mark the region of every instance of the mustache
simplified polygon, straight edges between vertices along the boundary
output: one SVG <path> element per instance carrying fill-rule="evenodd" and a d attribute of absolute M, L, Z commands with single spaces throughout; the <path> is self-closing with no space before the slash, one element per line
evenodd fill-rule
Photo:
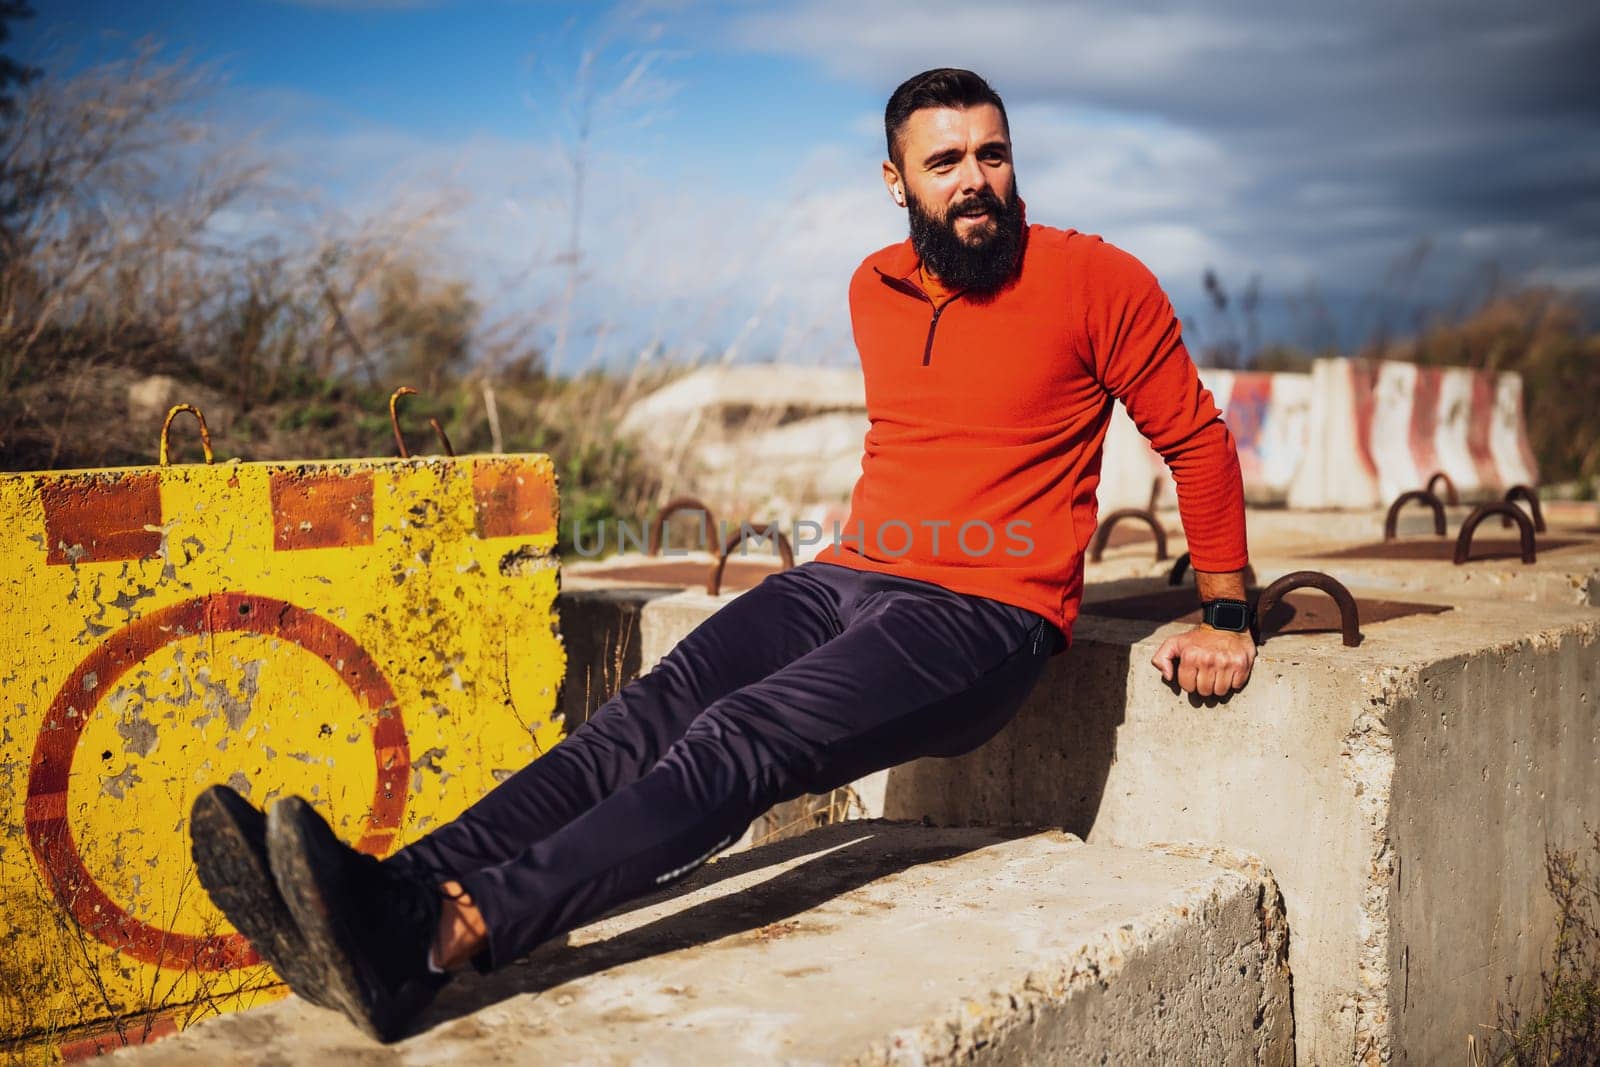
<path fill-rule="evenodd" d="M 967 217 L 985 214 L 998 214 L 1003 210 L 1004 204 L 992 191 L 985 189 L 974 194 L 969 199 L 952 206 L 948 213 L 948 218 Z"/>

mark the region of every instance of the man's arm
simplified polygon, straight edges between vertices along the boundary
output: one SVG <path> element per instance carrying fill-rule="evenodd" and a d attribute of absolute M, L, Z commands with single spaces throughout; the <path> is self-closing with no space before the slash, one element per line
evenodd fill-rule
<path fill-rule="evenodd" d="M 1124 406 L 1135 423 L 1172 470 L 1178 493 L 1180 511 L 1201 600 L 1245 599 L 1244 569 L 1248 561 L 1241 475 L 1235 445 L 1210 394 L 1204 387 L 1182 341 L 1180 323 L 1153 275 L 1135 258 L 1108 244 L 1097 249 L 1094 277 L 1104 288 L 1089 304 L 1088 330 L 1098 379 Z M 1152 662 L 1166 679 L 1200 696 L 1223 696 L 1247 683 L 1256 651 L 1252 634 L 1217 630 L 1205 624 L 1164 642 Z"/>

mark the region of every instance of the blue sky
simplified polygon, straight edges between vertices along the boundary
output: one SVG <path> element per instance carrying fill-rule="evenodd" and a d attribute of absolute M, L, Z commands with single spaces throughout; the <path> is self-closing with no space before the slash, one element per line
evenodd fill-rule
<path fill-rule="evenodd" d="M 1307 293 L 1314 289 L 1346 345 L 1366 336 L 1381 308 L 1447 305 L 1490 262 L 1509 280 L 1556 284 L 1593 297 L 1600 288 L 1600 17 L 1581 4 L 1421 0 L 1302 11 L 1252 0 L 1138 5 L 1002 0 L 987 5 L 830 0 L 606 3 L 325 0 L 320 2 L 54 2 L 15 29 L 14 52 L 80 66 L 122 54 L 143 35 L 219 70 L 221 129 L 252 132 L 277 171 L 321 209 L 350 220 L 448 189 L 449 211 L 433 255 L 472 280 L 490 309 L 540 306 L 561 283 L 558 261 L 570 212 L 572 126 L 562 118 L 584 49 L 599 55 L 592 85 L 611 105 L 598 115 L 581 215 L 585 288 L 563 362 L 616 357 L 652 337 L 671 347 L 831 363 L 850 361 L 844 282 L 864 254 L 903 235 L 904 223 L 877 183 L 882 100 L 901 78 L 931 65 L 968 65 L 986 74 L 1009 103 L 1021 186 L 1033 220 L 1100 233 L 1147 261 L 1175 299 L 1193 345 L 1231 328 L 1207 308 L 1199 283 L 1210 266 L 1234 292 L 1259 273 L 1264 337 L 1307 342 L 1326 338 Z M 1420 269 L 1394 266 L 1425 246 Z M 240 222 L 259 229 L 278 215 Z"/>

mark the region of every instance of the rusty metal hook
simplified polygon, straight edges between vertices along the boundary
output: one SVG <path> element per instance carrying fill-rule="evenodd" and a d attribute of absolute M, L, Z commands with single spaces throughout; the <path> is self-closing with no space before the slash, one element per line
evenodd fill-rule
<path fill-rule="evenodd" d="M 1450 505 L 1454 506 L 1460 503 L 1458 492 L 1453 480 L 1447 472 L 1439 470 L 1433 473 L 1426 482 L 1425 490 L 1431 494 L 1435 493 L 1434 487 L 1437 482 L 1442 480 L 1446 490 L 1445 501 Z"/>
<path fill-rule="evenodd" d="M 1535 490 L 1524 484 L 1517 484 L 1507 489 L 1504 500 L 1510 504 L 1520 499 L 1527 502 L 1531 511 L 1535 533 L 1546 533 L 1547 529 L 1538 495 Z M 1510 527 L 1514 521 L 1508 516 L 1502 515 L 1501 522 L 1502 527 Z"/>
<path fill-rule="evenodd" d="M 1414 500 L 1426 503 L 1432 510 L 1435 536 L 1446 537 L 1446 520 L 1443 502 L 1429 489 L 1408 491 L 1399 495 L 1390 506 L 1386 515 L 1384 529 L 1384 541 L 1396 539 L 1399 513 L 1405 504 Z"/>
<path fill-rule="evenodd" d="M 1160 499 L 1163 487 L 1162 477 L 1156 476 L 1152 477 L 1150 494 L 1148 500 L 1148 510 L 1153 513 L 1156 509 Z"/>
<path fill-rule="evenodd" d="M 1293 572 L 1278 579 L 1262 591 L 1257 601 L 1256 616 L 1259 624 L 1290 590 L 1302 588 L 1313 588 L 1325 592 L 1334 600 L 1340 611 L 1342 642 L 1345 647 L 1357 647 L 1361 641 L 1357 603 L 1347 587 L 1331 576 L 1323 572 L 1306 570 Z M 1259 640 L 1265 641 L 1264 634 Z"/>
<path fill-rule="evenodd" d="M 1098 526 L 1092 540 L 1088 559 L 1092 562 L 1100 563 L 1112 530 L 1121 521 L 1133 519 L 1143 522 L 1149 526 L 1154 534 L 1156 545 L 1156 561 L 1164 561 L 1167 557 L 1167 540 L 1165 531 L 1153 511 L 1146 509 L 1129 508 L 1116 510 L 1107 515 Z"/>
<path fill-rule="evenodd" d="M 693 497 L 684 496 L 671 499 L 661 510 L 651 527 L 647 541 L 646 553 L 650 556 L 659 555 L 663 547 L 665 524 L 670 516 L 680 511 L 699 511 L 703 516 L 703 528 L 706 544 L 710 546 L 715 544 L 717 526 L 711 509 L 698 499 Z"/>
<path fill-rule="evenodd" d="M 398 450 L 400 458 L 405 459 L 412 458 L 406 443 L 400 428 L 398 414 L 398 402 L 401 396 L 418 395 L 418 390 L 408 386 L 402 386 L 393 392 L 389 400 L 389 410 L 393 434 Z M 446 455 L 454 458 L 455 452 L 442 426 L 436 418 L 429 417 L 428 422 L 435 432 Z"/>
<path fill-rule="evenodd" d="M 706 586 L 707 594 L 718 597 L 726 564 L 732 552 L 750 536 L 770 539 L 771 527 L 764 530 L 748 522 L 742 522 L 738 530 L 725 542 L 711 571 Z M 781 562 L 781 571 L 794 567 L 794 555 L 788 539 L 781 529 L 776 534 Z"/>
<path fill-rule="evenodd" d="M 161 430 L 159 444 L 159 465 L 168 467 L 170 454 L 169 443 L 170 428 L 175 418 L 181 413 L 189 413 L 193 415 L 198 424 L 206 464 L 213 464 L 214 458 L 210 435 L 204 415 L 197 407 L 186 403 L 176 405 L 170 409 L 166 416 Z"/>
<path fill-rule="evenodd" d="M 1465 520 L 1458 535 L 1454 555 L 1454 564 L 1462 565 L 1469 561 L 1472 537 L 1479 524 L 1490 515 L 1497 514 L 1508 517 L 1517 523 L 1519 527 L 1522 563 L 1531 564 L 1536 563 L 1535 535 L 1534 526 L 1526 514 L 1513 503 L 1501 501 L 1488 503 L 1478 506 Z"/>

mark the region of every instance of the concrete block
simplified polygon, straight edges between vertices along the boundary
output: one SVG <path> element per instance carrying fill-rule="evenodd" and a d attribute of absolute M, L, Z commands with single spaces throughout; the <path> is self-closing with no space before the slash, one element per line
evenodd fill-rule
<path fill-rule="evenodd" d="M 641 674 L 641 648 L 640 617 L 643 606 L 653 599 L 676 592 L 672 587 L 644 586 L 607 582 L 593 583 L 567 578 L 556 602 L 567 657 L 567 669 L 561 681 L 557 712 L 567 733 L 583 723 L 621 687 Z"/>
<path fill-rule="evenodd" d="M 884 800 L 887 816 L 960 823 L 1057 824 L 1098 844 L 1135 845 L 1152 840 L 1216 841 L 1260 855 L 1282 885 L 1290 927 L 1297 1041 L 1301 1063 L 1445 1062 L 1462 1057 L 1467 1035 L 1495 1019 L 1497 998 L 1528 1006 L 1554 924 L 1543 880 L 1545 845 L 1576 846 L 1600 808 L 1600 614 L 1506 601 L 1458 600 L 1449 612 L 1366 625 L 1360 648 L 1342 648 L 1336 634 L 1280 635 L 1265 642 L 1250 686 L 1226 701 L 1200 701 L 1177 693 L 1147 664 L 1161 640 L 1182 626 L 1096 617 L 1094 601 L 1164 588 L 1146 580 L 1093 587 L 1071 649 L 1057 658 L 1015 721 L 979 751 L 959 759 L 920 761 L 891 771 Z"/>
<path fill-rule="evenodd" d="M 229 781 L 261 805 L 283 792 L 312 796 L 346 836 L 379 855 L 456 813 L 562 737 L 555 699 L 564 659 L 553 612 L 557 583 L 554 470 L 547 456 L 303 463 L 239 463 L 0 475 L 0 914 L 0 1042 L 20 1041 L 38 1055 L 91 1048 L 105 1034 L 135 1033 L 272 997 L 275 979 L 197 887 L 186 840 L 189 805 L 202 787 Z"/>
<path fill-rule="evenodd" d="M 621 553 L 599 560 L 563 561 L 563 588 L 580 589 L 655 587 L 671 591 L 686 589 L 706 590 L 718 558 L 709 552 L 673 549 L 672 554 L 664 553 L 652 556 L 636 551 Z M 719 588 L 730 592 L 746 590 L 782 567 L 777 549 L 766 544 L 755 544 L 752 540 L 745 551 L 735 550 L 724 564 Z M 738 531 L 738 526 L 730 524 L 727 528 L 730 536 Z"/>
<path fill-rule="evenodd" d="M 1538 560 L 1533 565 L 1522 564 L 1514 536 L 1493 517 L 1480 526 L 1473 559 L 1459 567 L 1452 562 L 1455 534 L 1471 507 L 1447 507 L 1448 538 L 1434 536 L 1431 513 L 1424 507 L 1411 507 L 1401 512 L 1397 527 L 1399 538 L 1385 546 L 1382 538 L 1386 510 L 1332 512 L 1251 509 L 1246 513 L 1252 568 L 1262 584 L 1296 570 L 1323 570 L 1348 585 L 1408 594 L 1414 592 L 1600 607 L 1600 521 L 1585 509 L 1551 509 L 1549 533 L 1537 536 Z M 1120 525 L 1101 562 L 1086 564 L 1086 583 L 1168 575 L 1173 559 L 1187 548 L 1176 512 L 1161 512 L 1159 516 L 1166 530 L 1169 560 L 1156 562 L 1149 537 L 1135 537 L 1140 528 L 1130 522 L 1125 535 Z"/>
<path fill-rule="evenodd" d="M 1292 1061 L 1293 1045 L 1278 893 L 1269 873 L 1253 860 L 1230 853 L 1136 850 L 1087 845 L 1063 833 L 851 823 L 713 862 L 670 891 L 608 917 L 490 977 L 463 976 L 429 1012 L 419 1035 L 380 1049 L 335 1015 L 295 1000 L 205 1023 L 156 1045 L 119 1054 L 121 1063 L 174 1065 L 377 1063 L 791 1064 L 1134 1063 L 1280 1064 Z"/>
<path fill-rule="evenodd" d="M 1306 546 L 1297 551 L 1271 550 L 1252 554 L 1252 563 L 1263 583 L 1292 571 L 1310 569 L 1326 571 L 1348 585 L 1405 594 L 1419 593 L 1567 606 L 1600 607 L 1600 536 L 1552 529 L 1548 535 L 1537 535 L 1537 562 L 1524 564 L 1516 550 L 1514 532 L 1502 533 L 1494 519 L 1484 522 L 1475 541 L 1482 553 L 1459 566 L 1452 562 L 1455 537 L 1439 538 L 1421 534 L 1382 544 L 1380 535 L 1355 544 Z"/>
<path fill-rule="evenodd" d="M 1308 551 L 1336 550 L 1382 538 L 1386 510 L 1312 511 L 1252 507 L 1246 510 L 1247 538 L 1253 561 L 1281 558 Z M 1085 563 L 1087 583 L 1139 577 L 1159 578 L 1168 574 L 1176 557 L 1187 551 L 1187 541 L 1177 510 L 1163 508 L 1155 513 L 1167 537 L 1167 560 L 1154 560 L 1154 541 L 1147 528 L 1132 520 L 1117 526 L 1100 563 Z M 1425 508 L 1408 508 L 1400 514 L 1397 530 L 1403 537 L 1432 534 L 1431 515 Z M 1449 509 L 1450 521 L 1455 528 L 1471 509 L 1466 507 Z"/>

